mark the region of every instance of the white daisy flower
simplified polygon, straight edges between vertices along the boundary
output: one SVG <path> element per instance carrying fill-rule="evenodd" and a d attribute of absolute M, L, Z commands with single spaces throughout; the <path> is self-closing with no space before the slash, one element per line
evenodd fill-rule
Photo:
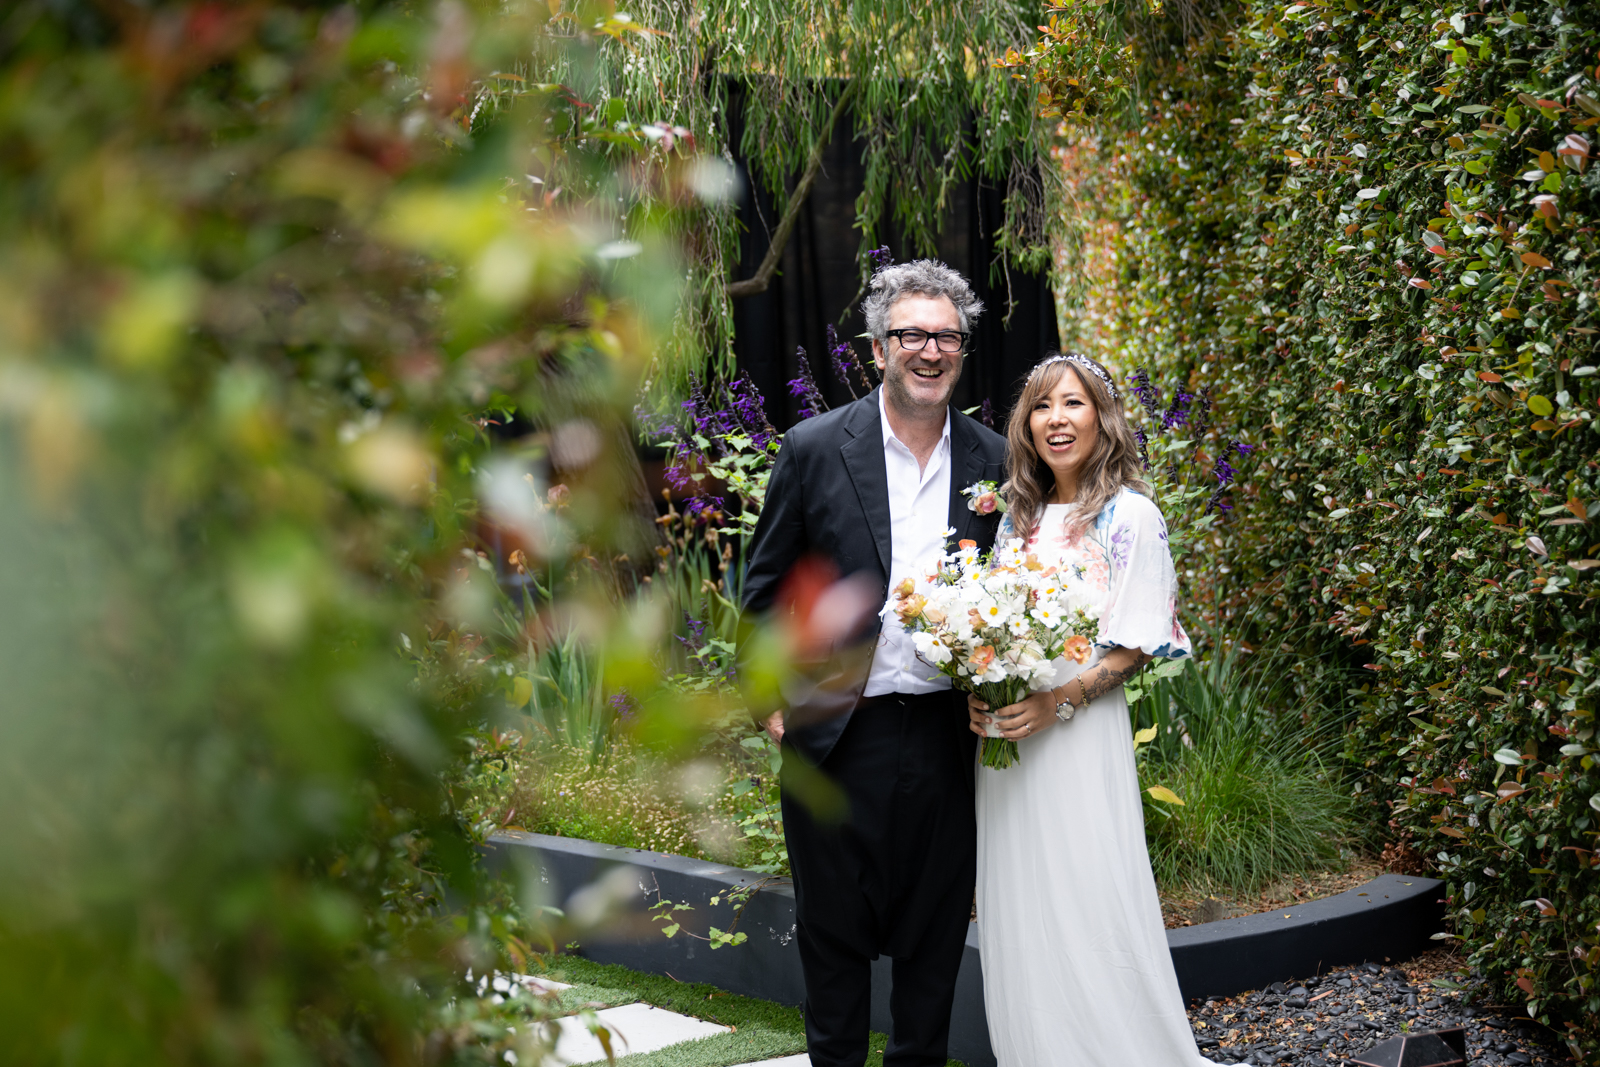
<path fill-rule="evenodd" d="M 977 605 L 977 610 L 980 618 L 986 627 L 1000 627 L 1007 623 L 1011 616 L 1011 611 L 1007 605 L 997 600 L 991 599 L 986 599 Z"/>

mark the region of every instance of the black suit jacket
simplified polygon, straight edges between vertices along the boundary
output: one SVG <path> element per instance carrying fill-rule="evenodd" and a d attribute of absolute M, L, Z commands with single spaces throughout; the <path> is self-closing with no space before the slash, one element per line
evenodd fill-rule
<path fill-rule="evenodd" d="M 878 388 L 867 397 L 796 425 L 784 437 L 752 541 L 745 579 L 744 608 L 750 617 L 770 611 L 785 575 L 798 560 L 815 553 L 831 561 L 841 576 L 860 575 L 870 580 L 881 604 L 887 599 L 892 536 Z M 806 684 L 791 695 L 784 721 L 796 723 L 785 735 L 804 756 L 819 765 L 842 733 L 865 686 L 870 658 L 837 656 L 819 672 L 822 684 Z M 982 517 L 971 511 L 960 490 L 980 480 L 1002 481 L 1006 441 L 975 420 L 951 410 L 951 492 L 947 524 L 957 529 L 956 539 L 971 539 L 986 551 L 993 543 L 999 521 L 998 513 Z M 882 625 L 879 620 L 870 629 L 874 638 Z"/>

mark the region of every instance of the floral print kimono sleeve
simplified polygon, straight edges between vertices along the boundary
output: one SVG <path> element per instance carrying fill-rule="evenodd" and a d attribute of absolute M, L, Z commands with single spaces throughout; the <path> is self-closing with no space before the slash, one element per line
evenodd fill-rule
<path fill-rule="evenodd" d="M 1115 646 L 1136 648 L 1155 658 L 1179 658 L 1192 654 L 1192 645 L 1177 616 L 1177 581 L 1169 547 L 1166 523 L 1156 505 L 1144 496 L 1125 490 L 1101 514 L 1096 532 L 1106 547 L 1110 571 L 1107 602 L 1100 619 L 1098 645 L 1103 648 Z"/>

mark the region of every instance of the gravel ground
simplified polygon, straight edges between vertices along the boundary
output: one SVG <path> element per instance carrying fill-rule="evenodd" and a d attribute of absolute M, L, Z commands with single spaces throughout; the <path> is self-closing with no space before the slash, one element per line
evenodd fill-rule
<path fill-rule="evenodd" d="M 1277 910 L 1344 892 L 1362 885 L 1386 871 L 1383 863 L 1376 857 L 1356 855 L 1338 869 L 1297 874 L 1269 884 L 1256 893 L 1218 889 L 1210 893 L 1193 887 L 1182 886 L 1162 890 L 1160 895 L 1165 927 L 1172 928 Z"/>
<path fill-rule="evenodd" d="M 1452 959 L 1431 953 L 1417 960 L 1389 966 L 1369 963 L 1226 998 L 1214 998 L 1192 1006 L 1189 1013 L 1198 1045 L 1206 1056 L 1216 1061 L 1312 1067 L 1347 1063 L 1350 1057 L 1400 1033 L 1466 1027 L 1469 1063 L 1474 1067 L 1514 1067 L 1568 1064 L 1572 1061 L 1544 1029 L 1518 1014 L 1520 1010 L 1484 1003 L 1484 981 L 1458 968 L 1439 965 Z"/>

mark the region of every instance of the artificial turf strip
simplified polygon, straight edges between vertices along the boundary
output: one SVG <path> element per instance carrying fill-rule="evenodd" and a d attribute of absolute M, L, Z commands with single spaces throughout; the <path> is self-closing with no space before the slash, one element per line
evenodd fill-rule
<path fill-rule="evenodd" d="M 805 1037 L 758 1028 L 754 1028 L 681 1042 L 653 1052 L 622 1056 L 616 1060 L 617 1067 L 733 1067 L 792 1055 L 805 1051 Z"/>
<path fill-rule="evenodd" d="M 799 1009 L 729 993 L 707 984 L 680 982 L 672 978 L 642 973 L 569 955 L 551 957 L 541 976 L 573 985 L 561 994 L 562 1002 L 575 1010 L 590 1002 L 610 1006 L 640 1002 L 733 1028 L 735 1032 L 688 1041 L 653 1052 L 621 1057 L 615 1062 L 628 1067 L 730 1067 L 805 1051 L 804 1021 Z M 870 1035 L 866 1067 L 881 1067 L 887 1036 L 873 1031 Z M 949 1060 L 946 1067 L 965 1067 L 959 1061 Z"/>

